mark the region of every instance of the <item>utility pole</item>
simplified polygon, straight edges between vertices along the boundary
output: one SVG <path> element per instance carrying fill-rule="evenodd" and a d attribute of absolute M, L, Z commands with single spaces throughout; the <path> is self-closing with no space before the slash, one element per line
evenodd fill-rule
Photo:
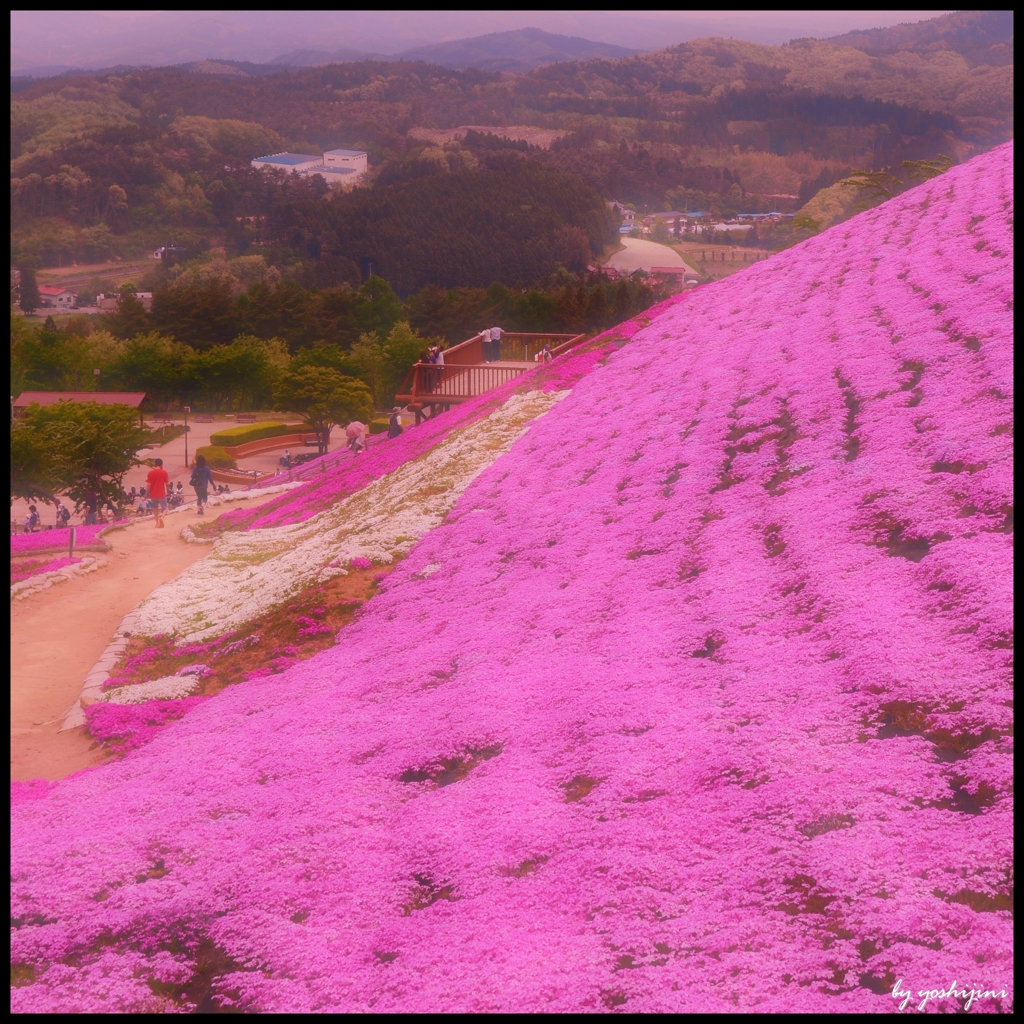
<path fill-rule="evenodd" d="M 184 414 L 184 429 L 185 451 L 185 466 L 187 469 L 189 465 L 188 450 L 188 429 L 187 414 L 191 411 L 189 406 L 183 406 Z"/>

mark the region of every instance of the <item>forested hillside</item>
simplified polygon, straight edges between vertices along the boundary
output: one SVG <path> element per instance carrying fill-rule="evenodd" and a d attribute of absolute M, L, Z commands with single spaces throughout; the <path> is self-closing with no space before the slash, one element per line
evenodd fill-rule
<path fill-rule="evenodd" d="M 531 283 L 559 264 L 577 266 L 584 261 L 581 231 L 593 255 L 610 237 L 597 216 L 597 200 L 614 198 L 646 209 L 701 208 L 720 216 L 780 208 L 792 210 L 853 168 L 882 169 L 944 154 L 958 162 L 1009 137 L 1012 131 L 1012 20 L 998 12 L 964 12 L 941 19 L 828 41 L 802 39 L 780 47 L 709 38 L 641 56 L 556 63 L 516 76 L 415 62 L 361 61 L 249 74 L 238 64 L 217 75 L 208 68 L 138 69 L 17 84 L 11 118 L 13 260 L 44 265 L 136 255 L 172 239 L 196 255 L 212 246 L 226 246 L 232 256 L 261 254 L 291 276 L 309 261 L 344 259 L 343 280 L 373 263 L 403 291 L 436 284 Z M 357 197 L 332 196 L 322 179 L 287 182 L 249 169 L 251 157 L 284 149 L 315 154 L 336 146 L 367 149 L 372 174 Z M 565 135 L 546 151 L 477 132 L 439 146 L 417 137 L 410 129 L 446 129 L 468 124 L 559 129 Z"/>

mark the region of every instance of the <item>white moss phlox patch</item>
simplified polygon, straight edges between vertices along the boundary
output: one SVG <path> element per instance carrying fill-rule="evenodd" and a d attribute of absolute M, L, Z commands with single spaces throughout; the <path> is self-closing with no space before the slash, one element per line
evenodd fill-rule
<path fill-rule="evenodd" d="M 490 416 L 454 433 L 432 451 L 377 480 L 352 496 L 305 522 L 261 530 L 226 534 L 217 541 L 210 554 L 152 593 L 139 607 L 139 631 L 147 635 L 174 634 L 180 643 L 205 639 L 234 629 L 306 587 L 346 573 L 345 566 L 354 558 L 363 558 L 386 565 L 440 523 L 470 482 L 512 446 L 530 424 L 569 393 L 531 392 L 514 396 Z"/>
<path fill-rule="evenodd" d="M 123 705 L 138 704 L 153 700 L 165 700 L 178 699 L 192 695 L 200 685 L 201 677 L 196 674 L 166 676 L 143 683 L 118 687 L 109 691 L 105 696 L 106 702 Z"/>

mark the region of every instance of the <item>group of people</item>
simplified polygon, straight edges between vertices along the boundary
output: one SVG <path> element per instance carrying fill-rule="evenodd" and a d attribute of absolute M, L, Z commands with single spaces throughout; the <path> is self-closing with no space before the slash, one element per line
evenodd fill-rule
<path fill-rule="evenodd" d="M 164 468 L 162 459 L 155 458 L 153 467 L 147 475 L 146 482 L 149 487 L 149 497 L 145 504 L 147 510 L 154 514 L 154 528 L 164 528 L 163 515 L 171 508 L 182 504 L 184 500 L 183 487 L 179 480 L 176 486 L 170 484 L 169 476 Z M 215 491 L 227 491 L 227 487 L 218 488 L 214 481 L 212 471 L 202 454 L 196 456 L 189 482 L 196 492 L 197 515 L 204 515 L 211 488 Z"/>
<path fill-rule="evenodd" d="M 501 357 L 501 339 L 504 332 L 500 327 L 496 326 L 489 329 L 485 329 L 479 333 L 483 344 L 484 360 L 489 363 L 500 361 Z"/>
<path fill-rule="evenodd" d="M 346 428 L 347 445 L 354 456 L 366 451 L 370 431 L 366 425 L 358 421 L 351 421 Z M 388 439 L 397 437 L 404 431 L 400 421 L 401 407 L 395 406 L 390 413 L 387 433 Z"/>
<path fill-rule="evenodd" d="M 23 521 L 24 533 L 40 532 L 43 528 L 40 514 L 37 505 L 30 503 L 28 512 Z M 55 505 L 56 518 L 55 528 L 67 527 L 71 517 L 71 511 L 57 498 Z"/>

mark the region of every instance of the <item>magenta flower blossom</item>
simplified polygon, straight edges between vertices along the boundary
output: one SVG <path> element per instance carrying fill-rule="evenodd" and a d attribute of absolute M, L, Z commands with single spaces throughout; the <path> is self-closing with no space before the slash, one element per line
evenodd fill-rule
<path fill-rule="evenodd" d="M 356 557 L 349 560 L 349 565 L 352 569 L 361 570 L 366 570 L 372 568 L 373 564 L 370 559 L 363 557 Z"/>
<path fill-rule="evenodd" d="M 80 563 L 82 559 L 75 557 L 64 557 L 51 560 L 27 561 L 19 564 L 11 563 L 11 584 L 15 583 L 43 573 L 56 571 L 67 566 Z"/>
<path fill-rule="evenodd" d="M 91 705 L 85 709 L 88 731 L 95 738 L 122 752 L 134 750 L 151 741 L 158 731 L 170 723 L 182 717 L 207 698 L 198 696 L 175 700 L 156 700 L 134 705 L 99 703 Z"/>
<path fill-rule="evenodd" d="M 70 531 L 70 527 L 43 531 L 29 534 L 12 534 L 10 538 L 11 555 L 22 555 L 45 550 L 68 550 Z M 101 534 L 111 529 L 112 524 L 101 524 L 92 526 L 76 526 L 76 551 L 79 547 L 101 545 L 105 543 L 100 540 Z"/>
<path fill-rule="evenodd" d="M 90 709 L 90 729 L 131 743 L 146 729 L 157 733 L 123 759 L 66 780 L 12 808 L 12 1010 L 22 1012 L 242 1010 L 256 1012 L 891 1012 L 896 981 L 915 991 L 950 984 L 1008 993 L 975 1001 L 974 1009 L 1012 1011 L 1012 647 L 1013 143 L 981 155 L 879 207 L 663 309 L 621 349 L 609 342 L 563 400 L 469 486 L 441 526 L 424 536 L 328 650 L 221 691 L 169 726 L 161 705 Z M 292 521 L 355 485 L 359 466 L 271 505 L 265 520 Z M 420 432 L 413 429 L 364 459 L 380 458 Z"/>

